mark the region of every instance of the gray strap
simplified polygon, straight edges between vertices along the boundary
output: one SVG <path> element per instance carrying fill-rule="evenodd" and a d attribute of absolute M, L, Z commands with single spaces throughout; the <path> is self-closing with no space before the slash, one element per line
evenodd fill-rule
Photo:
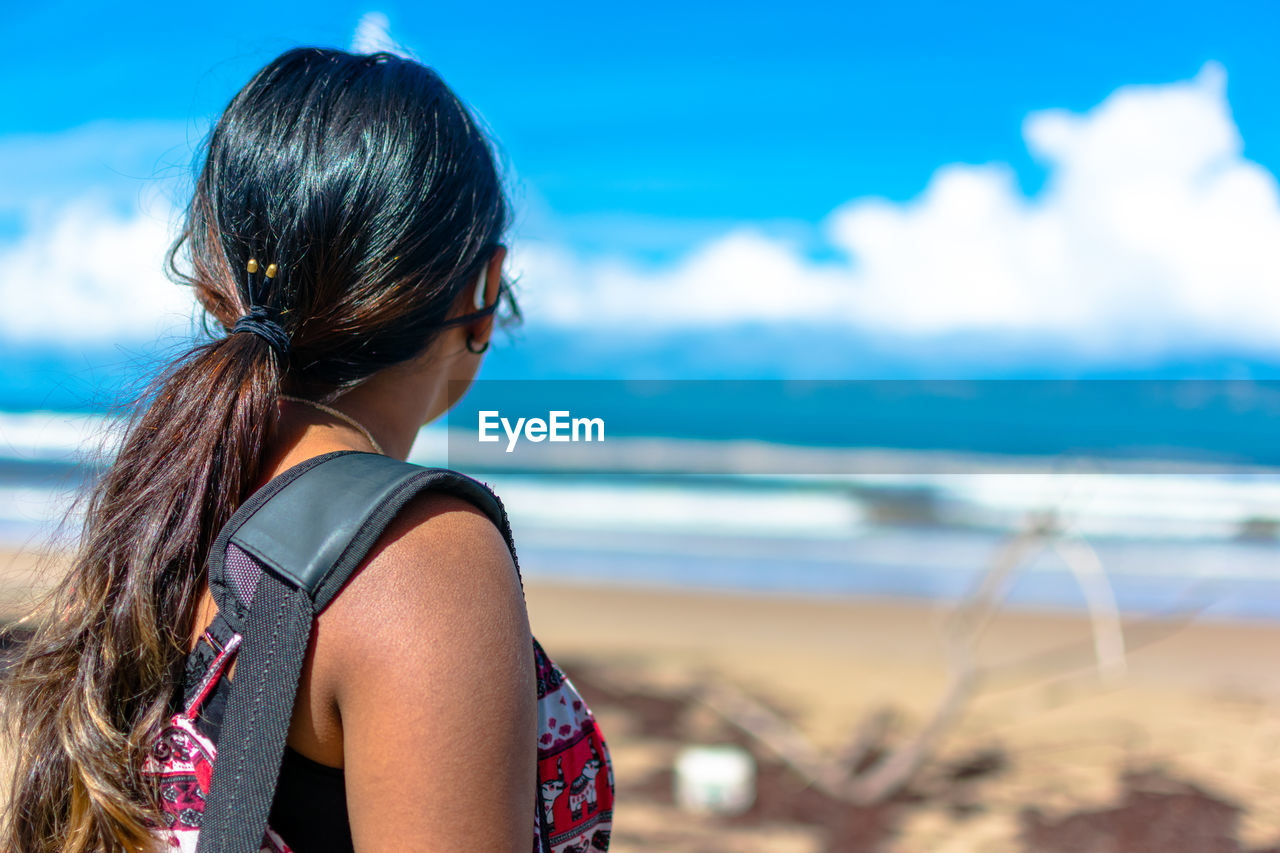
<path fill-rule="evenodd" d="M 202 816 L 198 853 L 255 853 L 261 849 L 272 804 L 313 619 L 312 604 L 305 591 L 290 585 L 270 573 L 263 573 L 256 590 L 222 730 L 209 793 Z"/>

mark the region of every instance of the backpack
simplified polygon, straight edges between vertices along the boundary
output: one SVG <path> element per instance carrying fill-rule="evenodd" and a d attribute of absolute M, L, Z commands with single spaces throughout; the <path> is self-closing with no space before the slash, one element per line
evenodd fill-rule
<path fill-rule="evenodd" d="M 500 530 L 515 560 L 511 529 L 501 502 L 487 486 L 449 469 L 426 468 L 368 452 L 338 451 L 304 461 L 270 481 L 236 511 L 214 541 L 208 561 L 208 583 L 219 610 L 207 638 L 188 661 L 188 677 L 181 704 L 150 751 L 141 771 L 159 784 L 164 822 L 154 833 L 163 847 L 188 853 L 294 853 L 268 823 L 302 667 L 315 619 L 354 573 L 391 520 L 413 497 L 429 489 L 457 496 L 480 508 Z M 613 775 L 609 754 L 592 715 L 569 680 L 532 638 L 537 673 L 539 730 L 537 791 L 532 792 L 534 853 L 607 850 L 612 825 Z M 201 708 L 227 667 L 239 657 L 221 730 L 212 738 L 197 725 Z M 574 776 L 566 798 L 566 769 Z"/>

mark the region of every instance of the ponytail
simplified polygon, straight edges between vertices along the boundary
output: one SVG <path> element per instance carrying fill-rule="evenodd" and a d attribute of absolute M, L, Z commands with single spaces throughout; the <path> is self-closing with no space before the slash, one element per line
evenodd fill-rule
<path fill-rule="evenodd" d="M 29 853 L 111 853 L 144 847 L 159 806 L 138 773 L 148 748 L 173 710 L 205 580 L 205 560 L 215 535 L 255 485 L 274 420 L 280 377 L 278 360 L 267 341 L 255 334 L 234 334 L 191 349 L 154 383 L 125 435 L 118 456 L 90 494 L 80 547 L 70 570 L 51 597 L 49 612 L 7 677 L 7 713 L 14 739 L 12 796 L 5 825 L 4 849 Z"/>

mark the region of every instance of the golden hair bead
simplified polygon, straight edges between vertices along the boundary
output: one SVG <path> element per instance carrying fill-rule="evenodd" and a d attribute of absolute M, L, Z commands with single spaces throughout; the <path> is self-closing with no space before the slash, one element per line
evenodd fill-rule
<path fill-rule="evenodd" d="M 265 274 L 268 279 L 272 279 L 276 276 L 278 268 L 276 264 L 272 263 L 266 268 Z"/>
<path fill-rule="evenodd" d="M 250 258 L 247 264 L 247 268 L 248 272 L 252 274 L 257 272 L 259 267 L 258 263 L 256 259 Z"/>

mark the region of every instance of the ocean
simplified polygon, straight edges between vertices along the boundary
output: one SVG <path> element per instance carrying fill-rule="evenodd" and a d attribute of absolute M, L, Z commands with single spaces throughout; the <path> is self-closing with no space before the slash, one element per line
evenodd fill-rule
<path fill-rule="evenodd" d="M 1079 610 L 1087 604 L 1082 582 L 1097 596 L 1097 577 L 1117 608 L 1163 618 L 1194 614 L 1230 620 L 1280 620 L 1280 460 L 1270 438 L 1277 400 L 1273 388 L 1161 386 L 1053 387 L 895 385 L 785 388 L 783 383 L 746 383 L 733 392 L 690 384 L 549 385 L 480 383 L 445 422 L 423 429 L 410 460 L 458 468 L 494 485 L 510 511 L 523 573 L 530 578 L 729 590 L 752 594 L 909 597 L 947 602 L 964 594 L 1028 518 L 1047 516 L 1072 544 L 1072 563 L 1050 547 L 1031 553 L 1007 590 L 1011 607 Z M 74 534 L 71 500 L 109 458 L 115 421 L 103 414 L 29 411 L 0 413 L 0 541 L 12 548 Z M 520 415 L 559 408 L 603 417 L 606 441 L 587 447 L 533 443 L 515 453 L 476 442 L 476 414 L 491 405 Z"/>

